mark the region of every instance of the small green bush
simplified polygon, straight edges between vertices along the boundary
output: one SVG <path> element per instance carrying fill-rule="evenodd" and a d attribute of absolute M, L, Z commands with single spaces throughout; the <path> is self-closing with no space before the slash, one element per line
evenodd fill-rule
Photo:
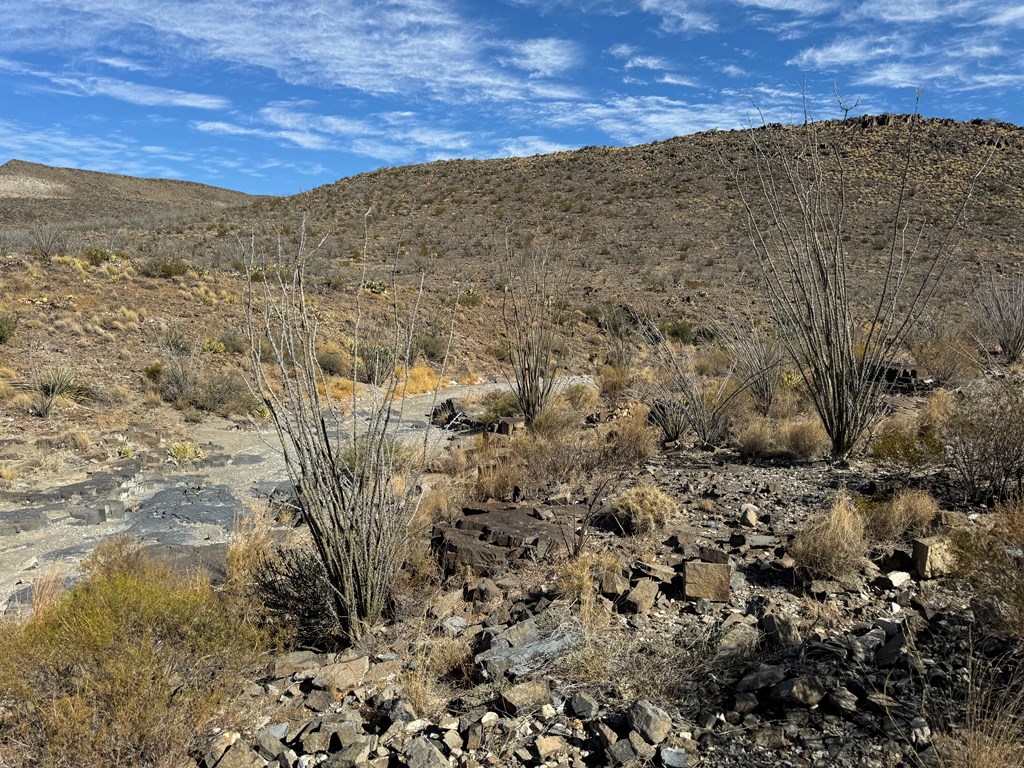
<path fill-rule="evenodd" d="M 13 313 L 2 313 L 0 316 L 0 344 L 4 344 L 8 343 L 15 333 L 19 322 L 18 316 Z"/>
<path fill-rule="evenodd" d="M 9 768 L 36 766 L 99 766 L 132 765 L 170 768 L 184 764 L 199 749 L 212 726 L 238 725 L 224 720 L 228 706 L 243 689 L 242 680 L 254 668 L 265 641 L 261 632 L 242 619 L 230 599 L 213 591 L 208 584 L 178 576 L 144 555 L 132 540 L 117 540 L 100 546 L 86 563 L 86 576 L 71 591 L 47 604 L 39 603 L 26 620 L 4 619 L 0 635 L 0 761 Z"/>
<path fill-rule="evenodd" d="M 681 320 L 663 324 L 660 328 L 663 335 L 667 338 L 683 344 L 693 344 L 697 338 L 697 334 L 692 324 L 688 321 Z"/>
<path fill-rule="evenodd" d="M 139 273 L 146 277 L 168 279 L 185 275 L 192 270 L 192 266 L 182 258 L 163 255 L 164 256 L 155 256 L 144 260 L 138 265 Z"/>
<path fill-rule="evenodd" d="M 516 416 L 519 412 L 518 402 L 514 392 L 507 390 L 494 390 L 486 394 L 482 399 L 484 410 L 480 417 L 480 422 L 486 427 L 490 427 L 497 423 L 501 418 Z"/>
<path fill-rule="evenodd" d="M 337 376 L 341 376 L 351 373 L 351 361 L 339 350 L 330 349 L 318 352 L 317 357 L 318 364 L 322 371 L 327 374 Z"/>

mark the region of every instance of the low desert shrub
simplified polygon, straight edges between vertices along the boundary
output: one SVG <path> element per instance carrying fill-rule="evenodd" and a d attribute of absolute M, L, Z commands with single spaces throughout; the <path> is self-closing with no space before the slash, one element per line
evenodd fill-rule
<path fill-rule="evenodd" d="M 263 633 L 239 618 L 229 601 L 198 580 L 181 577 L 146 557 L 132 541 L 119 540 L 100 546 L 86 564 L 86 576 L 67 593 L 41 606 L 23 621 L 5 620 L 0 640 L 0 762 L 9 767 L 143 765 L 161 768 L 183 765 L 198 748 L 213 724 L 224 725 L 226 706 L 243 690 L 242 677 L 252 671 L 263 643 Z"/>
<path fill-rule="evenodd" d="M 994 599 L 1000 608 L 1006 626 L 999 628 L 1011 630 L 1019 637 L 1024 637 L 1024 497 L 1014 496 L 996 504 L 993 526 L 964 529 L 957 532 L 953 540 L 958 572 L 969 580 L 980 594 Z"/>
<path fill-rule="evenodd" d="M 959 403 L 946 424 L 943 435 L 947 448 L 947 458 L 954 477 L 968 498 L 977 501 L 1006 498 L 1010 493 L 1020 493 L 1024 484 L 1024 395 L 1018 382 L 1009 380 L 987 383 L 971 393 Z"/>
<path fill-rule="evenodd" d="M 883 422 L 871 443 L 870 449 L 872 457 L 884 469 L 902 474 L 908 475 L 940 466 L 944 463 L 946 450 L 939 428 L 932 424 L 923 424 L 917 415 L 898 414 Z"/>
<path fill-rule="evenodd" d="M 65 365 L 41 372 L 34 382 L 35 397 L 32 408 L 37 415 L 44 418 L 48 416 L 54 406 L 61 402 L 72 403 L 82 401 L 90 398 L 92 393 L 88 387 L 80 381 L 74 371 Z"/>
<path fill-rule="evenodd" d="M 829 578 L 843 578 L 857 571 L 867 550 L 864 519 L 847 493 L 839 492 L 829 511 L 805 527 L 797 536 L 790 548 L 790 554 L 795 561 L 798 569 L 814 577 Z"/>
<path fill-rule="evenodd" d="M 264 607 L 268 621 L 280 635 L 287 636 L 296 647 L 329 649 L 339 647 L 344 641 L 343 624 L 335 609 L 334 591 L 321 560 L 313 550 L 305 547 L 278 547 L 271 555 L 263 559 L 254 576 L 254 589 Z"/>
<path fill-rule="evenodd" d="M 608 522 L 622 532 L 632 535 L 649 533 L 664 527 L 670 515 L 678 511 L 679 504 L 663 491 L 653 485 L 640 485 L 622 492 L 611 501 L 607 514 Z"/>
<path fill-rule="evenodd" d="M 930 494 L 924 491 L 912 489 L 905 489 L 896 493 L 892 499 L 887 501 L 876 500 L 857 497 L 856 506 L 863 519 L 866 540 L 874 545 L 886 545 L 906 540 L 911 536 L 927 529 L 939 515 L 938 503 Z"/>
<path fill-rule="evenodd" d="M 6 312 L 0 314 L 0 344 L 7 344 L 13 337 L 18 327 L 19 319 L 17 315 L 13 313 Z"/>
<path fill-rule="evenodd" d="M 519 406 L 515 393 L 509 390 L 492 390 L 484 395 L 481 400 L 484 409 L 479 418 L 481 423 L 488 428 L 494 425 L 502 418 L 514 416 L 519 412 Z"/>
<path fill-rule="evenodd" d="M 206 458 L 206 452 L 196 443 L 189 441 L 182 441 L 171 444 L 168 449 L 168 453 L 169 457 L 180 463 L 191 463 L 202 460 Z"/>
<path fill-rule="evenodd" d="M 801 461 L 807 461 L 821 457 L 830 447 L 830 441 L 820 419 L 815 415 L 785 421 L 782 425 L 781 432 L 782 445 L 785 451 L 791 458 Z"/>
<path fill-rule="evenodd" d="M 339 376 L 352 375 L 353 369 L 351 355 L 349 355 L 338 348 L 328 347 L 318 352 L 317 357 L 317 361 L 321 370 L 325 373 L 334 376 Z"/>

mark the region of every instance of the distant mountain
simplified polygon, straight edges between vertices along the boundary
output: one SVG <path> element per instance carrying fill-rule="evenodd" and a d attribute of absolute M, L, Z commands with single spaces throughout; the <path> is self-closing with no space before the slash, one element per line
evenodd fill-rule
<path fill-rule="evenodd" d="M 0 226 L 23 227 L 39 222 L 88 223 L 144 223 L 147 218 L 200 213 L 221 209 L 248 205 L 257 198 L 239 192 L 191 182 L 161 179 L 147 179 L 83 170 L 53 167 L 13 159 L 0 166 Z"/>

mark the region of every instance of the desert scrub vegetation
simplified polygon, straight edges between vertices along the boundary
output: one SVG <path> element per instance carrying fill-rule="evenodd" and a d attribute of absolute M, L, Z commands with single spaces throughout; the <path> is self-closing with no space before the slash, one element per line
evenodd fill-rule
<path fill-rule="evenodd" d="M 1011 365 L 1017 362 L 1024 353 L 1024 279 L 1017 278 L 1008 280 L 990 280 L 977 292 L 973 305 L 976 325 L 986 342 L 994 342 L 998 345 L 1000 357 L 1004 363 Z"/>
<path fill-rule="evenodd" d="M 916 135 L 920 120 L 908 121 L 902 128 L 901 169 L 893 186 L 889 231 L 883 245 L 884 262 L 873 293 L 862 308 L 851 297 L 851 285 L 859 253 L 850 252 L 857 242 L 846 232 L 849 179 L 845 165 L 847 133 L 831 143 L 806 116 L 804 125 L 788 129 L 766 125 L 749 133 L 757 180 L 748 188 L 735 170 L 734 176 L 747 216 L 751 244 L 762 267 L 770 310 L 789 355 L 799 371 L 831 442 L 832 455 L 838 458 L 848 456 L 876 417 L 888 385 L 880 372 L 897 357 L 912 326 L 935 292 L 965 229 L 965 215 L 976 183 L 988 162 L 976 170 L 949 219 L 937 225 L 912 208 L 915 203 L 910 193 L 917 170 L 924 170 Z"/>
<path fill-rule="evenodd" d="M 907 476 L 943 466 L 946 460 L 945 430 L 955 406 L 954 396 L 946 390 L 936 390 L 929 397 L 923 407 L 913 413 L 895 413 L 880 424 L 870 444 L 870 454 L 881 468 L 901 475 Z"/>
<path fill-rule="evenodd" d="M 513 246 L 511 232 L 507 232 L 505 262 L 507 285 L 502 308 L 502 314 L 507 340 L 507 351 L 513 373 L 511 384 L 521 413 L 529 426 L 547 406 L 555 391 L 557 367 L 556 342 L 558 334 L 558 307 L 554 295 L 558 281 L 551 254 L 546 251 L 526 248 L 518 250 Z"/>
<path fill-rule="evenodd" d="M 663 491 L 655 486 L 644 484 L 625 490 L 610 501 L 607 513 L 607 522 L 617 530 L 630 535 L 646 534 L 664 528 L 669 517 L 680 509 L 678 503 Z"/>
<path fill-rule="evenodd" d="M 144 555 L 135 541 L 121 539 L 103 544 L 86 561 L 84 578 L 63 595 L 42 600 L 26 618 L 4 618 L 0 644 L 0 762 L 7 767 L 144 765 L 169 768 L 185 763 L 213 724 L 228 725 L 222 719 L 246 675 L 253 673 L 265 643 L 261 631 L 238 616 L 232 604 L 199 580 L 181 577 Z"/>
<path fill-rule="evenodd" d="M 85 384 L 81 382 L 74 370 L 64 365 L 42 371 L 31 384 L 35 394 L 32 406 L 33 413 L 43 418 L 48 417 L 55 405 L 79 402 L 92 398 L 93 391 Z"/>
<path fill-rule="evenodd" d="M 943 430 L 947 451 L 947 461 L 953 476 L 968 499 L 974 501 L 986 501 L 1005 498 L 1012 493 L 1020 493 L 1024 476 L 1024 393 L 1019 382 L 1010 379 L 983 382 L 958 401 Z"/>
<path fill-rule="evenodd" d="M 852 575 L 859 568 L 867 550 L 864 518 L 847 492 L 839 491 L 829 510 L 810 523 L 798 533 L 789 550 L 799 570 L 817 578 L 842 578 Z"/>
<path fill-rule="evenodd" d="M 7 344 L 14 336 L 18 326 L 19 320 L 18 316 L 14 313 L 10 312 L 4 312 L 0 314 L 0 344 Z"/>
<path fill-rule="evenodd" d="M 338 412 L 318 360 L 320 317 L 306 293 L 307 266 L 327 237 L 311 245 L 303 225 L 292 248 L 279 237 L 276 252 L 266 253 L 253 237 L 243 248 L 248 274 L 270 262 L 279 267 L 263 280 L 248 279 L 246 313 L 253 389 L 259 393 L 282 447 L 289 479 L 295 488 L 299 512 L 309 531 L 311 548 L 280 552 L 261 580 L 264 593 L 275 597 L 271 610 L 306 621 L 306 635 L 324 646 L 356 641 L 383 619 L 390 604 L 409 535 L 409 525 L 420 505 L 420 482 L 429 434 L 425 435 L 414 461 L 401 459 L 397 434 L 403 420 L 404 398 L 398 394 L 402 381 L 396 371 L 409 369 L 422 289 L 408 312 L 400 311 L 396 291 L 392 291 L 393 310 L 391 327 L 364 330 L 362 307 L 364 291 L 356 292 L 354 355 L 359 357 L 362 344 L 386 351 L 390 363 L 379 367 L 381 378 L 366 391 L 368 420 Z M 362 446 L 351 465 L 341 459 L 345 446 Z M 271 362 L 264 366 L 260 358 L 265 353 Z"/>
<path fill-rule="evenodd" d="M 1024 498 L 1016 495 L 996 504 L 991 524 L 959 530 L 953 537 L 954 551 L 958 572 L 975 586 L 979 593 L 995 601 L 996 610 L 991 613 L 1002 626 L 998 629 L 1011 631 L 1019 637 L 1024 637 L 1024 542 Z"/>

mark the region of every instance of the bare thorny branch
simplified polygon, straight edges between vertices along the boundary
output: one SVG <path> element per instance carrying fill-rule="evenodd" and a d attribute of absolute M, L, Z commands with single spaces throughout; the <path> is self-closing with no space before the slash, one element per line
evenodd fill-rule
<path fill-rule="evenodd" d="M 259 285 L 252 275 L 260 254 L 255 238 L 243 249 L 249 267 L 247 323 L 255 391 L 266 406 L 280 442 L 289 479 L 297 489 L 302 516 L 334 597 L 333 605 L 324 607 L 337 616 L 343 637 L 352 640 L 361 636 L 381 618 L 388 604 L 411 521 L 420 501 L 419 476 L 424 462 L 402 460 L 397 430 L 402 422 L 414 330 L 422 294 L 422 280 L 413 306 L 404 316 L 399 307 L 394 275 L 392 279 L 394 302 L 389 344 L 394 362 L 367 392 L 368 402 L 364 404 L 365 425 L 359 422 L 360 405 L 354 388 L 347 418 L 329 393 L 326 377 L 316 360 L 321 320 L 308 298 L 305 282 L 307 265 L 325 239 L 310 247 L 304 221 L 298 246 L 291 254 L 278 239 L 275 270 L 262 269 L 265 278 Z M 379 340 L 383 332 L 365 331 L 358 287 L 352 365 L 357 366 L 363 335 Z M 423 452 L 427 447 L 429 433 L 424 435 Z"/>
<path fill-rule="evenodd" d="M 922 220 L 913 227 L 908 207 L 911 171 L 919 161 L 915 139 L 920 121 L 916 116 L 908 122 L 906 140 L 896 154 L 902 158 L 883 269 L 865 313 L 857 313 L 849 288 L 851 267 L 846 235 L 850 184 L 844 158 L 846 142 L 853 125 L 846 119 L 839 125 L 840 139 L 828 142 L 807 114 L 803 125 L 787 129 L 766 125 L 749 132 L 756 170 L 755 196 L 766 208 L 762 214 L 734 171 L 747 216 L 751 242 L 759 260 L 770 305 L 783 342 L 803 379 L 831 441 L 833 456 L 846 456 L 876 416 L 880 401 L 888 385 L 881 372 L 893 361 L 907 333 L 937 289 L 963 233 L 967 208 L 977 181 L 988 162 L 981 165 L 938 241 L 925 248 L 925 232 L 932 223 Z M 923 263 L 923 272 L 911 274 L 911 263 Z"/>

